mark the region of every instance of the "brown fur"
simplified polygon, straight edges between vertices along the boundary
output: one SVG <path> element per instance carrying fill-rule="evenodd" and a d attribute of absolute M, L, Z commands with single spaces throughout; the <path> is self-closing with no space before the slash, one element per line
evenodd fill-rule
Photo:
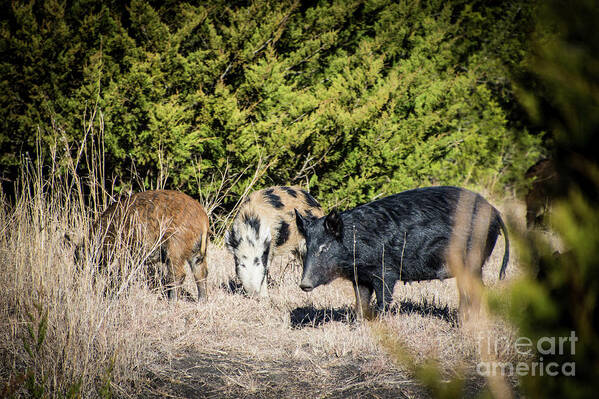
<path fill-rule="evenodd" d="M 107 208 L 93 227 L 94 233 L 102 235 L 105 254 L 112 248 L 119 238 L 129 239 L 131 243 L 139 243 L 147 250 L 155 248 L 148 258 L 148 262 L 166 261 L 170 284 L 166 292 L 176 297 L 177 289 L 185 280 L 185 262 L 189 262 L 198 290 L 198 298 L 206 296 L 206 281 L 207 275 L 206 252 L 208 243 L 209 223 L 205 210 L 196 200 L 181 192 L 169 190 L 155 190 L 137 193 L 126 199 L 121 199 Z M 161 259 L 165 255 L 165 259 Z"/>

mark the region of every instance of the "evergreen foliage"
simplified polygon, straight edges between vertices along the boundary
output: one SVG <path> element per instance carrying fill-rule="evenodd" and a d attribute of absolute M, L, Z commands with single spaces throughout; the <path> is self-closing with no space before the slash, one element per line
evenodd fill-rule
<path fill-rule="evenodd" d="M 38 130 L 46 146 L 65 139 L 74 151 L 83 138 L 82 119 L 96 109 L 102 113 L 105 135 L 106 162 L 119 188 L 130 181 L 134 170 L 150 185 L 164 169 L 170 171 L 167 185 L 197 195 L 196 177 L 205 182 L 228 163 L 235 174 L 262 161 L 268 168 L 255 187 L 277 184 L 307 184 L 324 204 L 347 207 L 402 190 L 428 184 L 477 184 L 500 188 L 510 183 L 538 158 L 540 138 L 522 128 L 507 68 L 520 69 L 535 5 L 521 2 L 448 1 L 343 1 L 161 2 L 141 0 L 103 2 L 94 0 L 29 2 L 4 0 L 1 7 L 8 11 L 0 25 L 0 130 L 0 161 L 6 178 L 13 179 L 21 153 L 33 151 Z M 251 177 L 249 173 L 238 182 L 237 194 Z"/>

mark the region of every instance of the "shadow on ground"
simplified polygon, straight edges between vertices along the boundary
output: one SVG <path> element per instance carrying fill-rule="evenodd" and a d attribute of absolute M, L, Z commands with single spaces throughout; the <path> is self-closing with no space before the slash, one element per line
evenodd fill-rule
<path fill-rule="evenodd" d="M 329 322 L 338 322 L 353 323 L 357 319 L 354 310 L 350 307 L 317 309 L 312 306 L 307 306 L 294 309 L 290 312 L 291 328 L 300 329 L 306 327 L 318 327 Z M 414 302 L 410 300 L 405 300 L 397 304 L 393 304 L 389 310 L 393 314 L 419 314 L 424 317 L 434 317 L 443 320 L 456 328 L 458 325 L 458 315 L 457 310 L 451 308 L 446 305 L 441 306 L 427 301 L 418 302 Z"/>
<path fill-rule="evenodd" d="M 393 305 L 390 311 L 394 314 L 418 314 L 424 317 L 434 317 L 444 321 L 455 327 L 458 327 L 458 313 L 457 309 L 450 308 L 448 305 L 441 305 L 433 303 L 430 303 L 426 300 L 419 302 L 414 302 L 410 300 L 403 300 L 397 305 Z"/>
<path fill-rule="evenodd" d="M 355 321 L 355 311 L 349 307 L 346 307 L 334 309 L 317 309 L 312 306 L 306 306 L 297 308 L 291 311 L 290 314 L 291 327 L 297 329 L 307 327 L 316 327 L 332 321 L 337 321 L 351 323 Z"/>

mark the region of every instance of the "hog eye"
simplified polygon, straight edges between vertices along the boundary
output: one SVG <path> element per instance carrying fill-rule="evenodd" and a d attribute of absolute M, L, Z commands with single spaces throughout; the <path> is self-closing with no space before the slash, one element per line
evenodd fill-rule
<path fill-rule="evenodd" d="M 329 245 L 325 244 L 321 244 L 323 245 L 320 245 L 317 252 L 318 252 L 319 255 L 324 250 L 328 250 Z"/>

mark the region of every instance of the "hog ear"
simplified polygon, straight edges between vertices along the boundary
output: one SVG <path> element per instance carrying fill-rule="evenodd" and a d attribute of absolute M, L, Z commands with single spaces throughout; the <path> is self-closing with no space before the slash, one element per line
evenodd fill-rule
<path fill-rule="evenodd" d="M 298 209 L 294 209 L 296 217 L 296 224 L 299 232 L 304 236 L 306 235 L 305 230 L 306 232 L 306 219 L 303 218 L 301 214 L 296 210 Z"/>
<path fill-rule="evenodd" d="M 325 229 L 331 234 L 335 236 L 335 238 L 340 239 L 342 235 L 343 223 L 337 211 L 333 210 L 326 216 L 325 221 Z"/>
<path fill-rule="evenodd" d="M 236 235 L 234 230 L 232 229 L 225 233 L 225 242 L 227 247 L 230 251 L 234 253 L 237 248 L 239 244 L 239 240 Z"/>

